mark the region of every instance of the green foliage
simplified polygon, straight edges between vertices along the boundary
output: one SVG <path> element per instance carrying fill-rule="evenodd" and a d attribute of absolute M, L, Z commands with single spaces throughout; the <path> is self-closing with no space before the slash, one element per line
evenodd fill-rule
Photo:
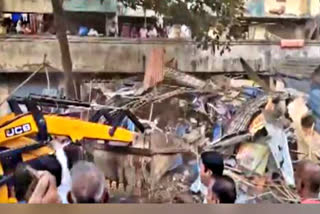
<path fill-rule="evenodd" d="M 214 46 L 213 50 L 218 49 L 222 52 L 228 48 L 228 44 L 232 37 L 232 32 L 229 28 L 240 25 L 240 18 L 242 17 L 244 9 L 244 0 L 119 0 L 126 6 L 128 6 L 134 9 L 138 6 L 141 6 L 145 9 L 151 9 L 172 19 L 172 23 L 179 24 L 185 24 L 190 26 L 194 37 L 200 44 L 204 48 L 208 47 L 210 44 Z M 214 38 L 208 38 L 208 32 L 211 26 L 215 28 L 214 34 Z M 221 37 L 226 32 L 226 38 L 222 42 Z"/>

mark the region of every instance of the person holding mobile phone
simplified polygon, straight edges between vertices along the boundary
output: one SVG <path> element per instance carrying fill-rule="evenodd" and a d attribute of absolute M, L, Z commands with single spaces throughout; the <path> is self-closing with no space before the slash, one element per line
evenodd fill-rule
<path fill-rule="evenodd" d="M 57 189 L 55 177 L 52 175 L 47 171 L 36 171 L 38 177 L 38 181 L 32 194 L 28 201 L 29 204 L 52 204 L 61 203 L 61 200 L 58 193 L 58 189 Z"/>
<path fill-rule="evenodd" d="M 44 204 L 61 203 L 61 200 L 59 196 L 57 187 L 56 183 L 56 179 L 50 172 L 46 171 L 38 171 L 29 166 L 25 164 L 20 164 L 16 169 L 14 176 L 15 183 L 16 197 L 20 202 L 32 204 Z"/>

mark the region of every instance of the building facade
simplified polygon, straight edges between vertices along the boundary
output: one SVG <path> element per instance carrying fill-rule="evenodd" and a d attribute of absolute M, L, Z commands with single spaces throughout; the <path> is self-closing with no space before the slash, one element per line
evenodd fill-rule
<path fill-rule="evenodd" d="M 319 1 L 309 0 L 247 0 L 246 5 L 247 11 L 245 17 L 248 24 L 248 38 L 244 40 L 231 42 L 231 52 L 227 52 L 222 56 L 218 53 L 213 53 L 211 49 L 205 50 L 199 49 L 193 42 L 187 41 L 164 39 L 151 39 L 145 40 L 137 39 L 69 36 L 69 41 L 74 74 L 91 77 L 95 73 L 102 73 L 115 74 L 119 73 L 130 74 L 144 73 L 146 60 L 154 48 L 165 48 L 167 59 L 177 58 L 179 70 L 186 72 L 222 74 L 220 73 L 235 73 L 244 72 L 238 59 L 243 56 L 257 72 L 277 72 L 287 75 L 297 76 L 301 70 L 283 71 L 281 65 L 285 65 L 288 59 L 294 59 L 302 65 L 305 59 L 320 60 L 320 43 L 316 41 L 310 41 L 305 38 L 306 31 L 299 34 L 296 31 L 304 26 L 318 14 Z M 10 94 L 30 73 L 35 71 L 42 62 L 45 55 L 48 63 L 52 66 L 48 70 L 51 76 L 51 87 L 59 87 L 62 69 L 59 45 L 54 35 L 27 35 L 1 35 L 0 40 L 0 98 Z M 75 17 L 88 13 L 104 15 L 113 14 L 118 15 L 117 3 L 113 0 L 89 0 L 76 1 L 72 0 L 67 0 L 64 5 L 66 11 L 71 13 Z M 39 13 L 52 14 L 51 0 L 0 0 L 2 11 L 7 12 Z M 47 79 L 45 74 L 43 73 L 17 92 L 18 95 L 24 96 L 31 92 L 38 92 L 47 88 Z M 282 40 L 299 39 L 304 41 L 302 46 L 290 48 L 281 47 Z M 290 27 L 274 29 L 275 24 L 282 24 Z M 130 16 L 131 13 L 122 12 L 121 16 Z M 307 74 L 312 72 L 312 68 Z"/>

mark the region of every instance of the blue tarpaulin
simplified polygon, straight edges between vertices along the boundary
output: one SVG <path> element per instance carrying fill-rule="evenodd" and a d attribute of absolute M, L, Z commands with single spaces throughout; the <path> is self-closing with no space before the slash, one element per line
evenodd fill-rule
<path fill-rule="evenodd" d="M 311 89 L 309 92 L 309 97 L 307 105 L 311 109 L 313 114 L 315 118 L 315 128 L 318 133 L 320 133 L 320 85 L 318 84 L 312 84 Z"/>
<path fill-rule="evenodd" d="M 20 13 L 13 13 L 12 16 L 12 21 L 13 23 L 17 23 L 22 17 L 22 14 Z"/>

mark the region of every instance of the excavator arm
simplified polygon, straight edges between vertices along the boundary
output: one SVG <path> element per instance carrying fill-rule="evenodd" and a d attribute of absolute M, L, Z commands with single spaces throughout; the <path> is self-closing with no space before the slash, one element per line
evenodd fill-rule
<path fill-rule="evenodd" d="M 10 203 L 13 199 L 9 194 L 9 189 L 7 184 L 13 174 L 7 174 L 3 160 L 13 157 L 20 156 L 23 162 L 29 161 L 47 155 L 51 155 L 55 152 L 47 145 L 52 136 L 62 136 L 69 137 L 73 143 L 79 143 L 85 139 L 103 141 L 105 146 L 114 145 L 124 148 L 130 147 L 136 136 L 136 132 L 130 131 L 124 128 L 118 127 L 122 120 L 126 117 L 130 118 L 136 125 L 139 130 L 143 132 L 144 128 L 142 124 L 130 112 L 122 111 L 118 114 L 116 118 L 108 115 L 109 110 L 103 109 L 98 111 L 90 121 L 86 121 L 73 117 L 63 115 L 46 113 L 41 111 L 43 106 L 50 107 L 55 107 L 60 105 L 64 108 L 71 106 L 79 106 L 90 109 L 90 104 L 86 103 L 79 103 L 75 101 L 62 100 L 58 100 L 54 98 L 46 97 L 34 97 L 32 98 L 14 98 L 8 101 L 12 113 L 0 118 L 0 176 L 3 176 L 0 180 L 0 203 Z M 98 118 L 103 115 L 110 120 L 107 124 L 98 123 Z M 24 112 L 20 106 L 21 104 L 26 106 L 26 112 Z"/>
<path fill-rule="evenodd" d="M 55 135 L 58 136 L 65 136 L 70 138 L 72 142 L 80 142 L 81 140 L 88 139 L 110 141 L 114 141 L 125 144 L 129 145 L 134 139 L 135 133 L 125 129 L 121 128 L 117 128 L 113 135 L 110 135 L 110 133 L 113 128 L 112 126 L 91 122 L 84 121 L 76 118 L 54 115 L 43 115 L 43 119 L 37 122 L 32 114 L 24 114 L 16 117 L 7 122 L 0 127 L 0 145 L 10 140 L 18 139 L 22 137 L 45 136 Z"/>

